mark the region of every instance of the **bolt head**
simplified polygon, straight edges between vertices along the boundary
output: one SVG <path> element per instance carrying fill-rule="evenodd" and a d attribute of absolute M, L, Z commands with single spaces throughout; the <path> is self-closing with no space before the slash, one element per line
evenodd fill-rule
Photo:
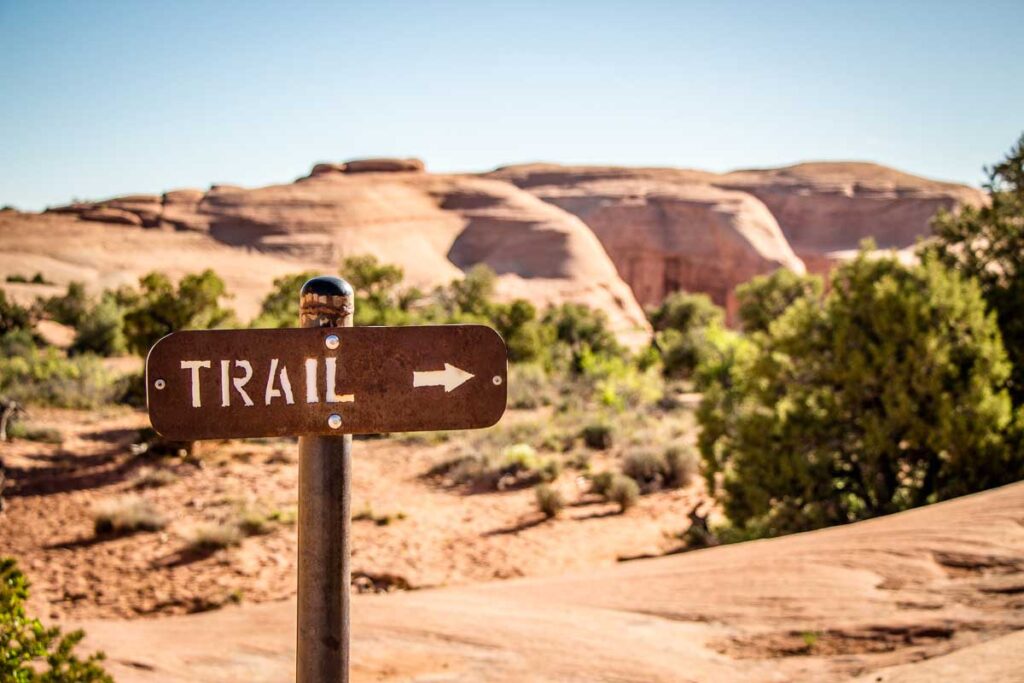
<path fill-rule="evenodd" d="M 332 334 L 325 337 L 325 344 L 328 349 L 334 350 L 340 347 L 340 338 L 336 335 Z"/>
<path fill-rule="evenodd" d="M 342 417 L 338 414 L 332 414 L 327 418 L 328 426 L 332 429 L 339 429 L 342 425 Z"/>
<path fill-rule="evenodd" d="M 157 379 L 154 383 L 154 387 L 158 390 L 162 390 L 166 387 L 166 383 L 165 380 L 161 379 Z"/>
<path fill-rule="evenodd" d="M 503 381 L 501 376 L 494 376 L 492 379 L 492 383 L 496 386 L 500 386 L 501 385 Z"/>

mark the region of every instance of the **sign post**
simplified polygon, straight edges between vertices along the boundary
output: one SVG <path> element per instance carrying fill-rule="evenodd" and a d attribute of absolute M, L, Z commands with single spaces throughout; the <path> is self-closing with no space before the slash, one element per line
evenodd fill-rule
<path fill-rule="evenodd" d="M 353 327 L 354 293 L 349 283 L 334 277 L 315 277 L 304 284 L 300 293 L 300 329 L 182 331 L 165 336 L 151 348 L 146 360 L 147 407 L 154 430 L 174 441 L 284 436 L 299 436 L 298 524 L 297 683 L 348 683 L 350 624 L 349 618 L 352 434 L 482 428 L 495 424 L 504 412 L 507 395 L 507 349 L 497 332 L 483 325 L 446 325 L 391 327 Z"/>
<path fill-rule="evenodd" d="M 300 436 L 298 467 L 298 568 L 296 675 L 297 683 L 349 682 L 350 613 L 351 455 L 352 435 L 344 434 L 336 436 Z M 353 327 L 354 295 L 351 286 L 343 280 L 331 277 L 316 277 L 305 283 L 300 292 L 300 326 L 304 328 L 331 327 Z M 327 336 L 324 347 L 336 346 L 337 336 Z M 327 416 L 328 421 L 342 422 L 340 411 Z"/>

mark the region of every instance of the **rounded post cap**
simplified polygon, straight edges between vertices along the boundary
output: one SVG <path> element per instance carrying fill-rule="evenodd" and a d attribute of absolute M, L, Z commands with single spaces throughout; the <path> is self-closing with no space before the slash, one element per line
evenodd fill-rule
<path fill-rule="evenodd" d="M 318 276 L 310 279 L 302 285 L 300 292 L 301 296 L 313 295 L 316 296 L 339 296 L 349 298 L 354 295 L 354 291 L 351 285 L 346 281 L 340 278 L 332 276 Z"/>

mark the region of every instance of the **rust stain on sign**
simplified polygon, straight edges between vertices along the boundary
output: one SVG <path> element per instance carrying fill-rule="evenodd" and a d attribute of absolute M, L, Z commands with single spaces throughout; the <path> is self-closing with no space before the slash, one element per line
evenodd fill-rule
<path fill-rule="evenodd" d="M 506 409 L 507 349 L 497 332 L 482 325 L 442 325 L 434 326 L 188 331 L 174 333 L 160 340 L 150 351 L 146 363 L 147 404 L 154 429 L 167 438 L 178 440 L 354 433 L 373 433 L 480 428 L 495 424 Z"/>

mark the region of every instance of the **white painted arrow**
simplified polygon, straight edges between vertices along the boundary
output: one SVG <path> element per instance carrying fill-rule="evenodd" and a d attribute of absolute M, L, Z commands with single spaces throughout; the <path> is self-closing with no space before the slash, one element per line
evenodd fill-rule
<path fill-rule="evenodd" d="M 436 386 L 443 386 L 446 393 L 450 392 L 463 384 L 470 379 L 474 377 L 474 375 L 445 362 L 444 370 L 434 371 L 413 371 L 413 387 Z"/>

